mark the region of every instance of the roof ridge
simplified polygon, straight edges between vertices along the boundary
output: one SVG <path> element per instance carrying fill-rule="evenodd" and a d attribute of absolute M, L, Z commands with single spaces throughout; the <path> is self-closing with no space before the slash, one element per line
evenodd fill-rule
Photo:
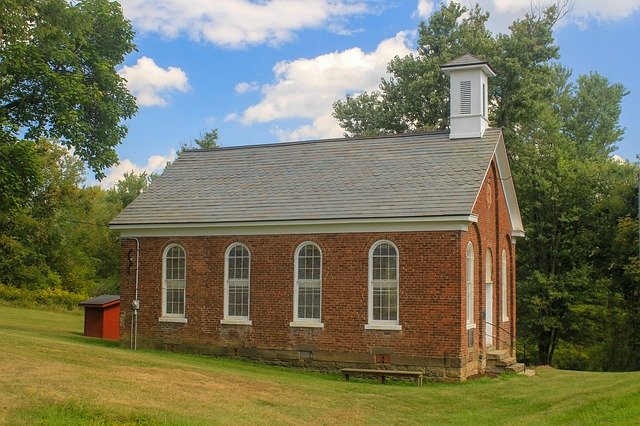
<path fill-rule="evenodd" d="M 250 144 L 248 145 L 239 145 L 226 147 L 199 149 L 188 149 L 182 152 L 189 153 L 195 153 L 215 151 L 257 148 L 262 148 L 288 146 L 302 145 L 306 144 L 323 143 L 354 141 L 381 139 L 400 138 L 420 136 L 434 136 L 451 133 L 449 129 L 445 130 L 409 132 L 405 133 L 389 134 L 366 136 L 359 136 L 336 138 L 311 139 L 307 140 L 295 141 Z"/>

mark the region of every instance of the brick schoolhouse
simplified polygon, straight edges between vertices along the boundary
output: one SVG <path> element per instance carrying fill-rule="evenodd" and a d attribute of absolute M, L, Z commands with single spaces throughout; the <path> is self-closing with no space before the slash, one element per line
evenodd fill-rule
<path fill-rule="evenodd" d="M 419 370 L 435 378 L 461 380 L 491 368 L 492 359 L 510 365 L 515 355 L 515 238 L 524 234 L 501 129 L 487 128 L 487 83 L 493 72 L 487 63 L 468 54 L 441 67 L 451 80 L 451 130 L 364 138 L 348 138 L 186 151 L 110 224 L 122 235 L 121 258 L 122 343 L 263 360 L 317 368 L 364 367 Z"/>

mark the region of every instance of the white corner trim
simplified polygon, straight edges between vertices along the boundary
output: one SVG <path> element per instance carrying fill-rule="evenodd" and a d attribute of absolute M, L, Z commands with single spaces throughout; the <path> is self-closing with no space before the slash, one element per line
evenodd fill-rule
<path fill-rule="evenodd" d="M 469 330 L 474 329 L 476 328 L 476 324 L 474 323 L 467 323 L 466 325 L 466 329 Z"/>
<path fill-rule="evenodd" d="M 502 133 L 501 133 L 494 153 L 498 170 L 498 173 L 501 180 L 504 195 L 511 222 L 512 236 L 517 237 L 524 237 L 525 234 L 513 181 L 513 176 L 509 164 L 507 152 Z"/>
<path fill-rule="evenodd" d="M 175 323 L 187 323 L 187 318 L 185 317 L 174 317 L 166 316 L 162 316 L 158 318 L 159 323 L 160 322 Z"/>
<path fill-rule="evenodd" d="M 303 321 L 299 320 L 297 321 L 293 321 L 289 323 L 290 328 L 291 327 L 310 328 L 324 328 L 324 323 L 315 321 Z"/>
<path fill-rule="evenodd" d="M 222 319 L 220 320 L 220 324 L 227 325 L 239 325 L 250 326 L 252 325 L 252 321 L 247 319 L 240 319 L 242 318 L 234 319 L 228 318 L 226 319 Z"/>
<path fill-rule="evenodd" d="M 385 330 L 398 331 L 402 330 L 402 326 L 398 324 L 377 324 L 373 323 L 375 324 L 365 324 L 364 327 L 365 330 Z"/>
<path fill-rule="evenodd" d="M 501 131 L 491 159 L 495 158 L 496 164 L 508 211 L 512 230 L 511 237 L 524 237 L 525 233 L 517 200 L 513 178 L 508 159 L 503 133 Z M 482 183 L 486 181 L 487 176 L 491 167 L 491 160 L 486 168 Z M 481 185 L 476 195 L 473 205 L 475 207 L 482 188 Z"/>

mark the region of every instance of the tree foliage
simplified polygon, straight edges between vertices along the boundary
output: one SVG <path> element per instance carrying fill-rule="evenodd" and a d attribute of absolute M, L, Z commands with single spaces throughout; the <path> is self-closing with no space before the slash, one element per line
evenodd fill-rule
<path fill-rule="evenodd" d="M 88 164 L 98 177 L 103 177 L 103 170 L 117 162 L 115 148 L 126 134 L 127 129 L 122 123 L 122 119 L 131 117 L 136 111 L 135 98 L 127 91 L 123 79 L 115 72 L 115 66 L 121 63 L 126 55 L 135 49 L 131 25 L 124 19 L 119 3 L 106 0 L 83 0 L 71 3 L 65 0 L 4 0 L 0 5 L 0 144 L 23 138 L 33 140 L 42 137 L 54 139 L 73 149 L 76 155 Z"/>
<path fill-rule="evenodd" d="M 449 83 L 439 66 L 468 52 L 486 59 L 498 74 L 489 84 L 490 120 L 494 127 L 503 127 L 527 237 L 518 243 L 518 330 L 520 342 L 526 346 L 529 362 L 554 363 L 554 354 L 559 351 L 558 365 L 571 368 L 622 369 L 640 366 L 640 334 L 625 330 L 640 329 L 638 254 L 630 242 L 628 218 L 637 216 L 633 196 L 638 168 L 635 164 L 614 162 L 609 156 L 625 132 L 619 125 L 622 98 L 627 94 L 625 88 L 596 73 L 580 76 L 572 83 L 571 72 L 559 63 L 559 52 L 553 36 L 554 25 L 566 11 L 560 5 L 554 5 L 513 22 L 508 34 L 491 35 L 485 25 L 489 15 L 476 6 L 469 10 L 452 1 L 434 13 L 427 23 L 420 23 L 417 54 L 392 59 L 388 66 L 390 77 L 382 80 L 378 91 L 349 97 L 334 104 L 334 115 L 349 136 L 442 129 L 448 126 L 449 104 Z M 616 243 L 615 239 L 624 239 L 625 244 Z"/>
<path fill-rule="evenodd" d="M 206 132 L 193 140 L 189 142 L 183 143 L 179 148 L 177 152 L 178 157 L 184 150 L 200 149 L 212 149 L 219 148 L 218 137 L 219 139 L 218 130 L 217 128 Z"/>
<path fill-rule="evenodd" d="M 0 215 L 1 232 L 0 237 L 0 284 L 33 290 L 51 288 L 86 295 L 105 292 L 117 293 L 119 263 L 117 235 L 108 229 L 108 224 L 134 195 L 145 187 L 149 177 L 129 175 L 117 184 L 115 189 L 105 190 L 98 187 L 82 188 L 84 164 L 78 157 L 71 154 L 66 148 L 45 139 L 40 139 L 34 145 L 35 164 L 39 166 L 37 172 L 41 178 L 28 196 L 28 201 L 21 206 L 18 214 Z"/>

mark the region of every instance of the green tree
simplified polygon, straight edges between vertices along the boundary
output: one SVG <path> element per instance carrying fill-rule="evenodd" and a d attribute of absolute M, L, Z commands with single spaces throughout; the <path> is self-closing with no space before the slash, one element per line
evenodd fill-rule
<path fill-rule="evenodd" d="M 558 58 L 558 49 L 554 42 L 552 30 L 555 23 L 564 12 L 554 5 L 539 15 L 528 15 L 512 24 L 510 34 L 493 37 L 485 26 L 489 15 L 476 6 L 470 10 L 452 1 L 434 13 L 427 23 L 421 23 L 418 30 L 418 52 L 402 58 L 397 57 L 389 63 L 388 68 L 391 78 L 381 80 L 380 90 L 358 96 L 347 96 L 346 100 L 334 103 L 334 116 L 348 135 L 362 135 L 443 129 L 448 126 L 449 103 L 449 79 L 440 71 L 440 66 L 466 53 L 472 53 L 488 60 L 497 73 L 490 86 L 490 99 L 493 106 L 491 118 L 494 125 L 511 128 L 536 116 L 544 100 L 556 88 L 548 82 L 555 72 L 550 60 Z"/>
<path fill-rule="evenodd" d="M 185 150 L 198 149 L 212 149 L 219 148 L 218 138 L 219 138 L 217 129 L 213 129 L 208 131 L 196 138 L 191 142 L 183 143 L 179 148 L 177 152 L 177 156 L 180 156 Z"/>
<path fill-rule="evenodd" d="M 0 5 L 0 144 L 23 137 L 32 140 L 42 137 L 54 139 L 69 147 L 100 177 L 104 176 L 103 170 L 117 162 L 115 148 L 126 134 L 127 129 L 122 123 L 122 119 L 131 117 L 137 110 L 134 97 L 127 91 L 123 79 L 115 72 L 115 66 L 121 63 L 126 55 L 135 49 L 131 24 L 124 19 L 119 3 L 106 0 L 84 0 L 73 2 L 62 0 L 4 0 Z"/>
<path fill-rule="evenodd" d="M 218 142 L 218 129 L 212 129 L 194 140 L 194 143 L 201 149 L 211 149 L 219 147 Z"/>
<path fill-rule="evenodd" d="M 138 175 L 132 172 L 125 172 L 123 178 L 117 182 L 114 188 L 109 191 L 110 199 L 111 200 L 119 203 L 121 209 L 126 207 L 139 195 L 147 188 L 150 183 L 156 176 L 155 174 L 147 175 L 145 171 Z"/>

